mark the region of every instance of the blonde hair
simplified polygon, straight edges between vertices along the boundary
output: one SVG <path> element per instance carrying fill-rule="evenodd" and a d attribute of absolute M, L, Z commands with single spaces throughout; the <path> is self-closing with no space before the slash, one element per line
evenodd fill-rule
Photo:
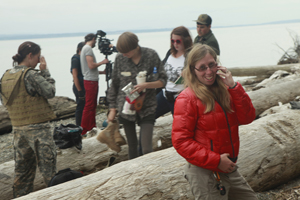
<path fill-rule="evenodd" d="M 214 84 L 208 87 L 204 84 L 199 81 L 196 75 L 195 71 L 195 67 L 196 63 L 202 59 L 209 53 L 214 59 L 217 63 L 217 56 L 215 52 L 212 48 L 207 45 L 195 44 L 189 53 L 186 59 L 187 59 L 186 65 L 183 71 L 184 85 L 190 88 L 206 107 L 205 112 L 203 113 L 208 113 L 214 109 L 215 101 L 217 101 L 223 108 L 227 112 L 232 112 L 230 105 L 230 95 L 226 86 L 218 75 Z"/>
<path fill-rule="evenodd" d="M 134 33 L 130 32 L 125 32 L 121 34 L 118 39 L 117 46 L 116 45 L 117 50 L 121 53 L 128 53 L 128 52 L 137 48 L 138 44 L 139 41 L 137 36 Z"/>

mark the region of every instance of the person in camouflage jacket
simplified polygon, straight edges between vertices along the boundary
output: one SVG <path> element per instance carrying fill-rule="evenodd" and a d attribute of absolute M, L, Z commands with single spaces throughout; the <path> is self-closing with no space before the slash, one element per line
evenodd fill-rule
<path fill-rule="evenodd" d="M 120 124 L 123 124 L 129 147 L 129 160 L 139 156 L 138 149 L 138 142 L 135 127 L 136 121 L 140 127 L 140 135 L 139 139 L 140 151 L 140 155 L 152 152 L 152 142 L 153 128 L 155 120 L 155 114 L 157 105 L 155 88 L 160 88 L 165 86 L 167 81 L 167 77 L 162 63 L 157 53 L 153 50 L 148 48 L 138 46 L 138 39 L 136 35 L 130 32 L 125 32 L 119 36 L 117 44 L 117 49 L 120 53 L 116 57 L 112 77 L 111 85 L 109 89 L 107 98 L 109 105 L 109 109 L 108 122 L 113 121 L 118 111 L 119 115 L 119 120 Z M 141 94 L 146 88 L 145 97 L 141 109 L 133 115 L 125 114 L 122 112 L 125 101 L 126 95 L 121 89 L 131 82 L 134 86 L 133 94 L 136 91 Z M 147 71 L 146 83 L 137 84 L 136 78 L 137 74 L 142 71 Z"/>
<path fill-rule="evenodd" d="M 20 45 L 17 55 L 13 56 L 14 63 L 14 67 L 6 71 L 1 79 L 0 92 L 0 98 L 3 104 L 7 109 L 12 122 L 14 138 L 14 149 L 15 171 L 13 187 L 13 194 L 14 198 L 25 195 L 33 191 L 33 185 L 37 164 L 46 184 L 48 184 L 56 172 L 56 149 L 52 134 L 51 127 L 48 121 L 56 118 L 47 100 L 55 96 L 55 80 L 50 75 L 49 71 L 46 67 L 46 62 L 44 58 L 40 56 L 41 51 L 39 45 L 32 42 L 25 42 Z M 34 69 L 40 61 L 40 71 Z"/>

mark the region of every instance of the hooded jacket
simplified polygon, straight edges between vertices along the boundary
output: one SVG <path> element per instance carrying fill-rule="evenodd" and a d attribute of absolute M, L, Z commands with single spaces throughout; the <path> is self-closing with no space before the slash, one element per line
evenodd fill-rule
<path fill-rule="evenodd" d="M 172 142 L 174 147 L 180 155 L 186 159 L 189 163 L 209 170 L 223 172 L 218 167 L 220 160 L 220 155 L 224 153 L 229 153 L 231 161 L 236 162 L 238 157 L 240 141 L 239 141 L 238 126 L 251 123 L 256 118 L 255 109 L 252 104 L 251 100 L 241 85 L 242 84 L 237 83 L 236 87 L 232 89 L 228 89 L 231 97 L 231 106 L 233 113 L 225 112 L 221 106 L 216 101 L 213 111 L 204 114 L 205 106 L 199 98 L 194 93 L 190 88 L 186 88 L 177 98 L 175 103 L 173 124 L 172 129 Z"/>

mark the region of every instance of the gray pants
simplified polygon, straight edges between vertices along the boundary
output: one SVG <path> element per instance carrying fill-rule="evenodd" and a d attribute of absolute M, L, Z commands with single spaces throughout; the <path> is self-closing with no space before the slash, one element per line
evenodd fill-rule
<path fill-rule="evenodd" d="M 53 140 L 53 134 L 49 123 L 43 123 L 41 124 L 36 124 L 25 126 L 17 127 L 13 127 L 14 141 L 14 149 L 15 171 L 13 187 L 13 194 L 14 198 L 22 196 L 27 194 L 33 191 L 33 186 L 36 170 L 36 166 L 38 165 L 40 172 L 44 178 L 44 182 L 48 185 L 51 179 L 56 173 L 56 151 L 55 144 Z"/>
<path fill-rule="evenodd" d="M 132 159 L 145 154 L 149 153 L 153 151 L 152 147 L 152 143 L 153 129 L 155 121 L 155 116 L 156 115 L 152 114 L 150 115 L 145 117 L 141 119 L 141 118 L 137 117 L 137 122 L 140 127 L 140 135 L 139 140 L 138 142 L 136 131 L 136 122 L 129 121 L 121 117 L 119 117 L 119 123 L 123 125 L 125 133 L 127 138 L 128 148 L 128 153 L 129 159 Z"/>
<path fill-rule="evenodd" d="M 218 183 L 214 176 L 212 171 L 193 165 L 189 163 L 184 166 L 185 177 L 188 181 L 191 187 L 191 190 L 196 200 L 228 200 L 226 199 L 233 200 L 257 200 L 257 197 L 255 193 L 238 171 L 237 169 L 230 173 L 219 173 L 222 183 L 226 190 L 226 194 L 222 196 L 217 188 Z"/>

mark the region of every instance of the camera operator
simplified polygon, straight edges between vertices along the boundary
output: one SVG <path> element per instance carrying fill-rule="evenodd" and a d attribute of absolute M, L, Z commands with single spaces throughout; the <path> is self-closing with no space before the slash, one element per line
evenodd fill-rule
<path fill-rule="evenodd" d="M 103 61 L 97 63 L 95 56 L 92 49 L 95 47 L 96 39 L 96 35 L 92 33 L 85 36 L 85 45 L 82 49 L 80 57 L 81 67 L 84 78 L 84 87 L 86 92 L 85 95 L 85 106 L 83 111 L 82 118 L 81 127 L 83 128 L 82 135 L 86 135 L 88 131 L 91 135 L 95 134 L 95 129 L 92 128 L 96 127 L 96 122 L 95 118 L 97 102 L 98 90 L 98 74 L 105 74 L 105 70 L 103 71 L 98 71 L 98 67 L 103 64 L 109 63 L 108 59 L 104 59 Z"/>

